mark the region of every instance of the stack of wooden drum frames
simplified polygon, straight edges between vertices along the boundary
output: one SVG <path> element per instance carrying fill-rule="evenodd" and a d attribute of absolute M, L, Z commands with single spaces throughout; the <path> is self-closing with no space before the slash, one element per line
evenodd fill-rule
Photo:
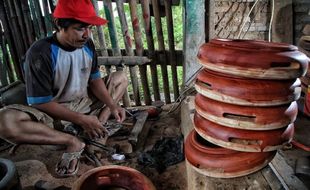
<path fill-rule="evenodd" d="M 306 54 L 309 58 L 310 56 L 310 35 L 305 35 L 301 37 L 299 41 L 299 50 Z M 309 67 L 306 75 L 300 78 L 301 82 L 302 92 L 305 94 L 307 94 L 307 90 L 309 85 L 310 85 L 310 72 Z"/>
<path fill-rule="evenodd" d="M 242 176 L 257 171 L 265 166 L 273 159 L 277 150 L 292 139 L 294 132 L 294 122 L 297 116 L 298 110 L 296 101 L 299 97 L 301 91 L 299 78 L 305 74 L 308 63 L 308 57 L 298 50 L 296 46 L 280 43 L 272 43 L 264 41 L 246 40 L 213 39 L 208 43 L 203 44 L 200 48 L 198 54 L 198 61 L 205 68 L 198 73 L 195 87 L 198 93 L 195 98 L 194 130 L 188 135 L 185 144 L 185 155 L 188 162 L 197 171 L 207 176 L 223 178 L 228 178 Z"/>

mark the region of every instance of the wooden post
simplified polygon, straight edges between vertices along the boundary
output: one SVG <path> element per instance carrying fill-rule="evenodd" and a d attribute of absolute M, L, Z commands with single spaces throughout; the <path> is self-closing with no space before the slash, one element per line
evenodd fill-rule
<path fill-rule="evenodd" d="M 170 65 L 171 63 L 172 78 L 174 93 L 174 98 L 175 102 L 178 98 L 179 96 L 179 89 L 178 82 L 177 71 L 175 53 L 174 35 L 173 30 L 173 21 L 171 4 L 171 0 L 166 0 L 164 1 L 165 7 L 166 18 L 168 34 L 169 51 Z"/>
<path fill-rule="evenodd" d="M 152 0 L 153 13 L 154 13 L 155 18 L 156 28 L 158 40 L 159 51 L 163 52 L 162 53 L 161 56 L 165 58 L 163 59 L 160 58 L 160 60 L 166 60 L 166 58 L 164 42 L 163 34 L 161 22 L 161 18 L 159 12 L 159 5 L 157 0 Z M 168 74 L 167 69 L 167 65 L 165 61 L 164 61 L 160 63 L 161 65 L 162 74 L 164 90 L 165 100 L 166 103 L 171 103 L 169 85 Z"/>
<path fill-rule="evenodd" d="M 185 7 L 184 14 L 185 21 L 184 26 L 184 43 L 183 41 L 184 47 L 184 85 L 188 85 L 193 76 L 201 66 L 197 62 L 197 55 L 199 47 L 205 42 L 205 0 L 188 0 L 184 2 L 184 9 Z"/>
<path fill-rule="evenodd" d="M 286 43 L 293 44 L 293 16 L 293 9 L 292 0 L 275 0 L 274 3 L 274 15 L 272 25 L 272 42 L 281 42 Z"/>
<path fill-rule="evenodd" d="M 148 55 L 151 60 L 150 68 L 152 77 L 152 84 L 154 96 L 154 98 L 156 101 L 160 100 L 160 92 L 159 88 L 158 79 L 157 67 L 155 59 L 156 58 L 155 53 L 154 43 L 152 31 L 151 22 L 150 12 L 149 3 L 150 3 L 149 0 L 148 0 L 141 1 L 141 3 L 143 16 L 143 20 L 147 43 L 148 49 Z"/>
<path fill-rule="evenodd" d="M 113 54 L 113 55 L 120 56 L 121 56 L 121 52 L 118 44 L 118 40 L 117 38 L 115 25 L 114 21 L 114 17 L 113 13 L 111 0 L 105 0 L 104 2 L 104 6 L 106 17 L 109 22 L 108 23 L 109 33 L 112 46 Z M 130 102 L 129 98 L 128 91 L 126 90 L 123 97 L 123 103 L 126 107 L 130 106 Z M 118 71 L 119 70 L 124 70 L 120 67 L 116 67 Z M 124 72 L 128 73 L 126 71 L 126 70 Z"/>
<path fill-rule="evenodd" d="M 123 38 L 125 45 L 126 52 L 128 56 L 134 56 L 134 53 L 132 49 L 132 44 L 131 37 L 129 33 L 127 21 L 125 13 L 124 8 L 123 0 L 118 0 L 120 1 L 116 1 L 117 7 L 118 12 L 120 20 L 122 32 L 123 34 Z M 129 66 L 130 75 L 132 83 L 134 99 L 136 106 L 140 106 L 141 104 L 139 88 L 139 85 L 137 75 L 138 74 L 137 70 L 137 66 Z"/>
<path fill-rule="evenodd" d="M 139 20 L 137 14 L 137 9 L 136 11 L 137 5 L 136 0 L 129 0 L 130 10 L 131 17 L 134 34 L 135 42 L 136 52 L 138 56 L 143 56 L 143 45 L 141 37 L 141 32 L 139 24 Z M 144 65 L 140 66 L 139 67 L 141 80 L 144 93 L 144 100 L 146 105 L 150 105 L 152 101 L 150 96 L 150 92 L 148 84 L 147 75 L 147 67 Z"/>

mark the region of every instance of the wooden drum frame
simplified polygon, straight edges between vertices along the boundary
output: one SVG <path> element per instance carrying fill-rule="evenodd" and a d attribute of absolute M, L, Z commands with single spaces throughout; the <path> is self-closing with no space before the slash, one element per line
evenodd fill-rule
<path fill-rule="evenodd" d="M 257 131 L 240 129 L 225 127 L 212 122 L 206 119 L 201 116 L 196 112 L 194 115 L 194 127 L 198 134 L 205 139 L 219 146 L 234 150 L 246 152 L 264 152 L 273 151 L 281 148 L 292 140 L 294 133 L 294 125 L 289 123 L 288 127 L 273 130 L 263 131 Z"/>
<path fill-rule="evenodd" d="M 193 169 L 202 174 L 207 176 L 221 178 L 229 178 L 243 176 L 257 171 L 265 167 L 274 157 L 277 151 L 267 152 L 241 152 L 223 148 L 208 142 L 198 135 L 198 133 L 193 130 L 187 137 L 185 143 L 185 155 L 186 159 Z"/>
<path fill-rule="evenodd" d="M 265 41 L 232 39 L 214 39 L 207 43 L 203 44 L 200 48 L 197 56 L 199 63 L 203 65 L 207 69 L 226 74 L 243 77 L 262 79 L 276 79 L 278 80 L 298 78 L 306 74 L 309 58 L 304 53 L 300 52 L 296 46 L 282 43 L 274 43 Z"/>

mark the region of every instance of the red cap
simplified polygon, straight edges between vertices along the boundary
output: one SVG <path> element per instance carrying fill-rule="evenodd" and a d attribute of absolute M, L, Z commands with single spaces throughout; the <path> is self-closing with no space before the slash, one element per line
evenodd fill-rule
<path fill-rule="evenodd" d="M 93 6 L 93 5 L 90 0 L 58 0 L 58 2 L 55 9 L 53 14 L 54 18 L 70 18 L 78 20 L 91 25 L 103 25 L 107 23 L 108 21 L 100 17 L 98 17 Z"/>

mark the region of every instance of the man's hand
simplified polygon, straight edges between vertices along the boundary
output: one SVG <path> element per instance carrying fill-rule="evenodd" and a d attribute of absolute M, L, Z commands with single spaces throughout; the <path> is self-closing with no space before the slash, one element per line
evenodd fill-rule
<path fill-rule="evenodd" d="M 90 137 L 93 139 L 100 138 L 100 137 L 104 137 L 105 132 L 106 133 L 105 129 L 102 124 L 99 120 L 97 116 L 87 115 L 82 115 L 79 120 L 78 126 L 79 125 L 83 128 L 85 133 Z"/>
<path fill-rule="evenodd" d="M 125 109 L 119 106 L 114 106 L 111 108 L 110 109 L 111 114 L 115 117 L 116 121 L 121 123 L 122 122 L 124 121 L 126 117 L 125 110 Z"/>

